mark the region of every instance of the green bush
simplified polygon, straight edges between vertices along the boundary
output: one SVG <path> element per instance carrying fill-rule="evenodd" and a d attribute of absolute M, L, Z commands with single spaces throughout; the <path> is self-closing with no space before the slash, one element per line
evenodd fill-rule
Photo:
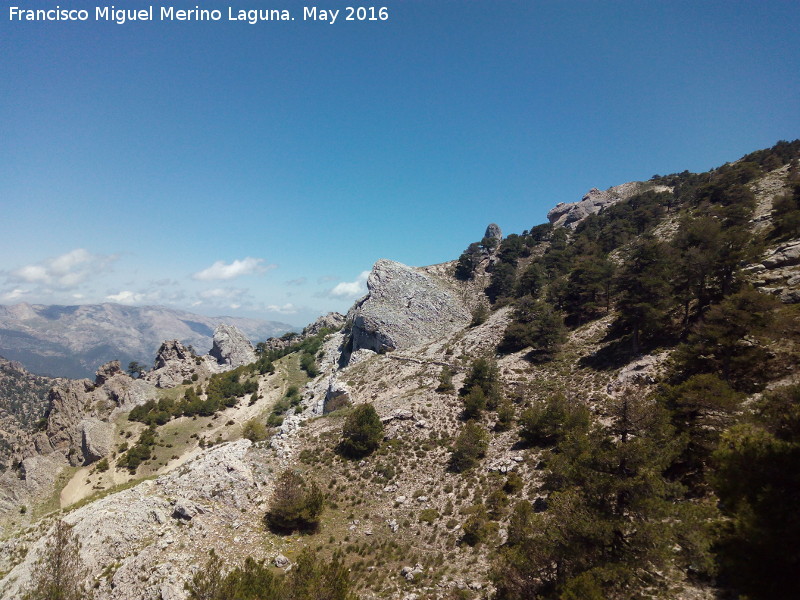
<path fill-rule="evenodd" d="M 367 403 L 356 406 L 348 416 L 343 426 L 340 451 L 347 456 L 356 458 L 366 456 L 378 448 L 383 438 L 383 425 L 373 405 Z"/>
<path fill-rule="evenodd" d="M 570 431 L 580 429 L 587 430 L 590 423 L 590 412 L 583 404 L 568 400 L 561 394 L 552 397 L 543 403 L 538 403 L 524 411 L 519 418 L 521 427 L 520 434 L 524 441 L 532 445 L 543 446 L 555 445 L 565 438 Z"/>
<path fill-rule="evenodd" d="M 257 442 L 266 439 L 267 435 L 267 430 L 263 423 L 262 423 L 256 419 L 250 419 L 243 425 L 242 432 L 242 437 L 248 439 L 252 442 Z"/>
<path fill-rule="evenodd" d="M 450 463 L 450 469 L 456 472 L 462 472 L 472 468 L 477 464 L 478 460 L 484 456 L 488 447 L 488 435 L 484 429 L 478 424 L 473 421 L 466 423 L 456 440 L 451 454 Z"/>

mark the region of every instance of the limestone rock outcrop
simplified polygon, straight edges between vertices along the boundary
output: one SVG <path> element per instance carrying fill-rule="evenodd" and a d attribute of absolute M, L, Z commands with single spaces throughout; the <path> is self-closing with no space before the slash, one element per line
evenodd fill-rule
<path fill-rule="evenodd" d="M 67 456 L 72 465 L 89 464 L 111 452 L 113 426 L 109 423 L 119 410 L 127 410 L 156 397 L 156 389 L 145 381 L 135 380 L 120 370 L 117 360 L 99 368 L 95 384 L 88 379 L 59 381 L 49 392 L 45 435 L 37 435 L 35 439 L 37 451 L 43 454 L 56 450 Z"/>
<path fill-rule="evenodd" d="M 374 266 L 367 280 L 368 295 L 354 306 L 348 314 L 348 320 L 351 324 L 350 338 L 353 351 L 364 349 L 383 352 L 406 348 L 439 338 L 464 327 L 471 321 L 470 312 L 456 294 L 442 280 L 413 268 L 394 261 L 380 259 Z"/>
<path fill-rule="evenodd" d="M 95 377 L 95 386 L 101 386 L 117 374 L 122 374 L 121 366 L 119 360 L 113 360 L 102 365 L 97 369 Z"/>
<path fill-rule="evenodd" d="M 325 315 L 318 317 L 314 322 L 303 329 L 301 336 L 303 338 L 315 335 L 323 329 L 327 329 L 336 330 L 341 329 L 344 325 L 346 320 L 345 316 L 337 312 L 330 312 Z"/>
<path fill-rule="evenodd" d="M 226 366 L 231 369 L 254 362 L 256 359 L 256 354 L 252 344 L 242 331 L 231 325 L 221 324 L 216 329 L 214 333 L 212 350 L 208 353 L 221 365 Z"/>
<path fill-rule="evenodd" d="M 501 238 L 503 237 L 501 228 L 495 223 L 490 223 L 487 227 L 483 238 L 493 238 L 499 241 L 503 239 Z"/>
<path fill-rule="evenodd" d="M 159 388 L 171 388 L 181 384 L 187 380 L 191 380 L 194 374 L 204 378 L 215 372 L 219 371 L 216 361 L 208 356 L 199 357 L 190 349 L 177 340 L 169 340 L 163 342 L 155 358 L 153 370 L 145 374 L 143 379 Z"/>
<path fill-rule="evenodd" d="M 547 217 L 550 223 L 556 226 L 562 226 L 574 229 L 580 222 L 591 214 L 595 214 L 607 207 L 630 198 L 645 191 L 651 190 L 656 192 L 669 191 L 669 187 L 656 185 L 648 182 L 629 182 L 621 185 L 612 187 L 604 191 L 594 188 L 589 191 L 579 202 L 569 203 L 560 203 L 548 212 Z"/>
<path fill-rule="evenodd" d="M 78 428 L 81 433 L 81 444 L 84 458 L 87 463 L 93 462 L 102 458 L 110 453 L 113 447 L 114 431 L 113 425 L 95 418 L 86 418 L 80 422 Z"/>
<path fill-rule="evenodd" d="M 760 263 L 749 265 L 742 270 L 749 276 L 750 281 L 762 291 L 776 296 L 783 302 L 789 304 L 800 303 L 800 240 L 796 239 L 788 241 L 768 250 L 765 254 Z"/>

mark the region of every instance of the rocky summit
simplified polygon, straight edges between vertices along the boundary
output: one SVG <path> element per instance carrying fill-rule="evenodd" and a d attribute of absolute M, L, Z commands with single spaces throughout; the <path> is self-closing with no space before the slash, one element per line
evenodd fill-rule
<path fill-rule="evenodd" d="M 419 268 L 379 259 L 367 279 L 367 293 L 345 315 L 326 314 L 303 330 L 252 344 L 236 326 L 218 326 L 210 354 L 202 354 L 175 338 L 161 344 L 151 368 L 126 374 L 117 360 L 103 363 L 91 379 L 41 380 L 12 363 L 0 361 L 0 423 L 4 464 L 0 482 L 0 600 L 18 599 L 52 575 L 51 566 L 69 550 L 71 594 L 101 600 L 222 600 L 268 593 L 307 600 L 332 590 L 334 600 L 517 600 L 571 598 L 771 599 L 800 597 L 797 520 L 800 407 L 800 147 L 785 141 L 703 174 L 677 173 L 590 193 L 580 202 L 554 208 L 548 222 L 506 237 L 493 225 L 455 261 Z"/>
<path fill-rule="evenodd" d="M 364 349 L 376 352 L 383 352 L 407 348 L 422 342 L 438 339 L 465 326 L 469 322 L 470 313 L 458 297 L 455 289 L 443 280 L 397 262 L 383 259 L 376 262 L 367 280 L 368 295 L 353 307 L 346 318 L 351 324 L 349 333 L 353 351 Z"/>

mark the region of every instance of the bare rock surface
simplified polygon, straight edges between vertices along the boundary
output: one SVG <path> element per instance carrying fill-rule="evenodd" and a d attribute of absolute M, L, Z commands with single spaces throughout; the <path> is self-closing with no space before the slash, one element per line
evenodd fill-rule
<path fill-rule="evenodd" d="M 406 348 L 439 338 L 462 328 L 469 323 L 471 315 L 460 299 L 442 280 L 397 262 L 383 259 L 376 263 L 367 281 L 368 295 L 351 309 L 347 319 L 352 323 L 351 330 L 352 350 L 368 349 L 377 352 L 383 352 Z"/>
<path fill-rule="evenodd" d="M 589 215 L 598 213 L 604 208 L 628 199 L 637 194 L 650 190 L 658 192 L 671 190 L 666 186 L 661 186 L 646 182 L 630 182 L 602 191 L 596 188 L 591 189 L 579 202 L 569 203 L 560 203 L 548 212 L 547 217 L 550 223 L 556 226 L 562 226 L 574 229 L 584 219 Z"/>
<path fill-rule="evenodd" d="M 503 237 L 501 228 L 495 223 L 490 223 L 487 227 L 484 234 L 484 238 L 492 238 L 500 241 Z"/>
<path fill-rule="evenodd" d="M 344 325 L 346 320 L 345 316 L 337 312 L 330 312 L 317 318 L 314 322 L 303 329 L 301 336 L 303 338 L 315 335 L 324 329 L 335 330 L 341 329 Z"/>
<path fill-rule="evenodd" d="M 251 363 L 256 360 L 256 354 L 253 345 L 243 332 L 233 325 L 221 324 L 215 329 L 212 348 L 209 354 L 216 359 L 219 364 L 231 369 Z"/>
<path fill-rule="evenodd" d="M 796 239 L 785 242 L 766 251 L 760 263 L 748 265 L 743 270 L 753 284 L 762 291 L 776 296 L 783 302 L 789 304 L 800 303 L 800 239 Z"/>
<path fill-rule="evenodd" d="M 203 379 L 221 370 L 216 360 L 209 356 L 198 356 L 190 349 L 177 340 L 170 340 L 163 342 L 155 358 L 153 370 L 145 374 L 143 379 L 159 388 L 171 388 L 181 384 L 195 375 Z"/>
<path fill-rule="evenodd" d="M 86 462 L 93 462 L 99 460 L 109 454 L 113 448 L 114 430 L 113 425 L 96 418 L 86 418 L 81 421 L 78 426 L 82 439 L 82 451 Z"/>

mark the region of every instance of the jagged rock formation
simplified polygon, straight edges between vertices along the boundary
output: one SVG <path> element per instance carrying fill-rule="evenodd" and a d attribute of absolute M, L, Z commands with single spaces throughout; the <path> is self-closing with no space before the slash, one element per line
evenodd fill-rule
<path fill-rule="evenodd" d="M 35 445 L 32 434 L 38 422 L 44 417 L 47 406 L 47 392 L 57 380 L 31 374 L 19 363 L 0 358 L 0 473 L 9 468 L 15 461 L 19 461 L 35 452 Z"/>
<path fill-rule="evenodd" d="M 612 205 L 648 190 L 652 190 L 657 192 L 670 190 L 670 188 L 646 182 L 629 182 L 603 191 L 593 188 L 578 202 L 572 203 L 559 203 L 546 214 L 549 222 L 555 226 L 562 226 L 574 229 L 584 219 L 589 215 L 598 213 L 604 208 Z"/>
<path fill-rule="evenodd" d="M 199 356 L 178 340 L 171 340 L 163 342 L 155 358 L 153 370 L 144 374 L 143 379 L 159 388 L 172 388 L 187 381 L 204 380 L 213 374 L 223 372 L 255 361 L 257 357 L 252 344 L 242 332 L 234 326 L 223 324 L 218 326 L 214 334 L 213 347 L 208 355 Z"/>
<path fill-rule="evenodd" d="M 368 296 L 354 306 L 348 314 L 348 322 L 352 323 L 350 333 L 353 351 L 364 349 L 382 352 L 405 348 L 436 339 L 466 326 L 470 320 L 470 313 L 461 301 L 443 281 L 400 263 L 383 259 L 376 262 L 367 280 Z"/>
<path fill-rule="evenodd" d="M 148 382 L 133 379 L 120 370 L 118 361 L 113 361 L 99 367 L 94 384 L 87 379 L 63 381 L 53 386 L 48 394 L 47 425 L 44 436 L 36 436 L 37 449 L 41 454 L 57 451 L 67 456 L 72 465 L 94 462 L 109 452 L 112 427 L 109 422 L 117 410 L 128 410 L 155 397 L 155 389 Z"/>
<path fill-rule="evenodd" d="M 302 339 L 315 335 L 323 329 L 336 330 L 341 329 L 344 325 L 346 320 L 345 316 L 337 312 L 330 312 L 317 318 L 314 322 L 303 329 L 301 336 Z"/>
<path fill-rule="evenodd" d="M 218 371 L 216 360 L 208 356 L 198 357 L 178 340 L 169 340 L 163 342 L 156 355 L 153 370 L 145 373 L 142 379 L 160 388 L 171 388 L 181 384 L 196 374 L 200 378 L 204 379 Z"/>
<path fill-rule="evenodd" d="M 502 240 L 502 230 L 498 225 L 494 223 L 490 223 L 487 227 L 483 238 L 492 238 L 498 241 Z"/>
<path fill-rule="evenodd" d="M 212 348 L 209 354 L 216 359 L 219 364 L 232 369 L 244 365 L 252 363 L 256 360 L 256 354 L 252 344 L 242 332 L 233 325 L 221 324 L 215 329 Z"/>

